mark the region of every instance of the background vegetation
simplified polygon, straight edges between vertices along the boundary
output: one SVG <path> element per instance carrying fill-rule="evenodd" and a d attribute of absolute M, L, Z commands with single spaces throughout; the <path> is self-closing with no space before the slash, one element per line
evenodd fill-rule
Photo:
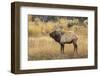
<path fill-rule="evenodd" d="M 88 27 L 87 29 L 88 22 L 88 18 L 86 17 L 72 17 L 66 16 L 68 17 L 62 16 L 49 16 L 33 15 L 29 15 L 28 18 L 28 45 L 29 43 L 28 48 L 28 60 L 40 60 L 57 59 L 62 59 L 66 58 L 64 59 L 79 58 L 86 58 L 88 55 L 87 45 Z M 49 33 L 53 31 L 54 30 L 56 29 L 61 29 L 61 30 L 66 32 L 67 31 L 72 31 L 76 33 L 77 34 L 79 39 L 78 40 L 78 50 L 79 54 L 78 57 L 75 53 L 73 56 L 73 46 L 71 43 L 70 45 L 68 44 L 65 45 L 65 54 L 62 56 L 60 52 L 60 45 L 51 38 L 50 39 Z"/>

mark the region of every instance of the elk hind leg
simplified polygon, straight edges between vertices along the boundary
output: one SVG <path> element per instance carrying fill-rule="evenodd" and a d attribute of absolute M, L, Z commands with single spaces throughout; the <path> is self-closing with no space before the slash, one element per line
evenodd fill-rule
<path fill-rule="evenodd" d="M 77 56 L 78 54 L 77 48 L 78 48 L 76 41 L 74 43 L 73 41 L 74 49 L 74 54 L 76 51 Z"/>

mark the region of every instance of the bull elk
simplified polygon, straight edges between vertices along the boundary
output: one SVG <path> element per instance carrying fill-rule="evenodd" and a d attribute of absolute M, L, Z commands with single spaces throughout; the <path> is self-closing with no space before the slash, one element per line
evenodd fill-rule
<path fill-rule="evenodd" d="M 56 30 L 54 31 L 49 34 L 51 38 L 52 38 L 61 45 L 61 54 L 64 54 L 64 45 L 67 44 L 71 44 L 72 43 L 74 47 L 74 53 L 75 51 L 78 55 L 77 49 L 78 45 L 77 44 L 78 36 L 72 31 L 67 32 L 57 31 Z"/>

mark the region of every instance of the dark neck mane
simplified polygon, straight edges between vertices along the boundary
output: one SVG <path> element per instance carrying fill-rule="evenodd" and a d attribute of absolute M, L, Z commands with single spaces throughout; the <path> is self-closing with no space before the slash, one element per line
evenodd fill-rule
<path fill-rule="evenodd" d="M 60 42 L 61 38 L 60 34 L 58 35 L 56 35 L 54 39 L 55 41 Z"/>

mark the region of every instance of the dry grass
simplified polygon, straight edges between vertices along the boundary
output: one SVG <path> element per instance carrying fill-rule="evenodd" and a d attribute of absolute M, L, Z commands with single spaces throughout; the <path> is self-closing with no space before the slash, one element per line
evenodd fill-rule
<path fill-rule="evenodd" d="M 88 40 L 87 35 L 87 33 L 88 31 L 86 27 L 82 26 L 79 26 L 75 27 L 77 26 L 70 28 L 71 29 L 65 27 L 65 23 L 63 19 L 62 21 L 59 22 L 61 22 L 64 29 L 62 30 L 73 31 L 78 35 L 78 51 L 79 55 L 73 54 L 74 50 L 73 44 L 65 44 L 65 48 L 64 50 L 65 54 L 63 55 L 61 55 L 61 52 L 59 43 L 55 42 L 52 38 L 49 37 L 48 33 L 53 30 L 55 24 L 56 25 L 58 24 L 56 23 L 50 22 L 44 23 L 39 21 L 38 23 L 33 22 L 29 22 L 29 32 L 28 45 L 29 43 L 28 48 L 28 60 L 46 60 L 50 59 L 48 60 L 53 59 L 65 59 L 80 58 L 87 58 L 88 54 L 88 45 L 87 41 L 88 43 L 87 38 Z"/>
<path fill-rule="evenodd" d="M 62 51 L 60 51 L 60 47 L 59 43 L 55 42 L 53 39 L 48 36 L 36 37 L 29 37 L 29 51 L 28 52 L 29 60 L 40 60 L 55 59 L 62 59 L 67 58 L 65 59 L 70 58 L 86 58 L 88 54 L 87 45 L 87 38 L 86 34 L 83 33 L 82 35 L 82 32 L 77 32 L 79 40 L 78 38 L 78 51 L 79 55 L 77 56 L 75 53 L 73 56 L 74 49 L 73 51 L 74 47 L 73 49 L 73 44 L 65 44 L 65 50 L 64 48 L 65 53 L 63 57 L 60 52 Z M 82 31 L 84 31 L 83 29 Z"/>

